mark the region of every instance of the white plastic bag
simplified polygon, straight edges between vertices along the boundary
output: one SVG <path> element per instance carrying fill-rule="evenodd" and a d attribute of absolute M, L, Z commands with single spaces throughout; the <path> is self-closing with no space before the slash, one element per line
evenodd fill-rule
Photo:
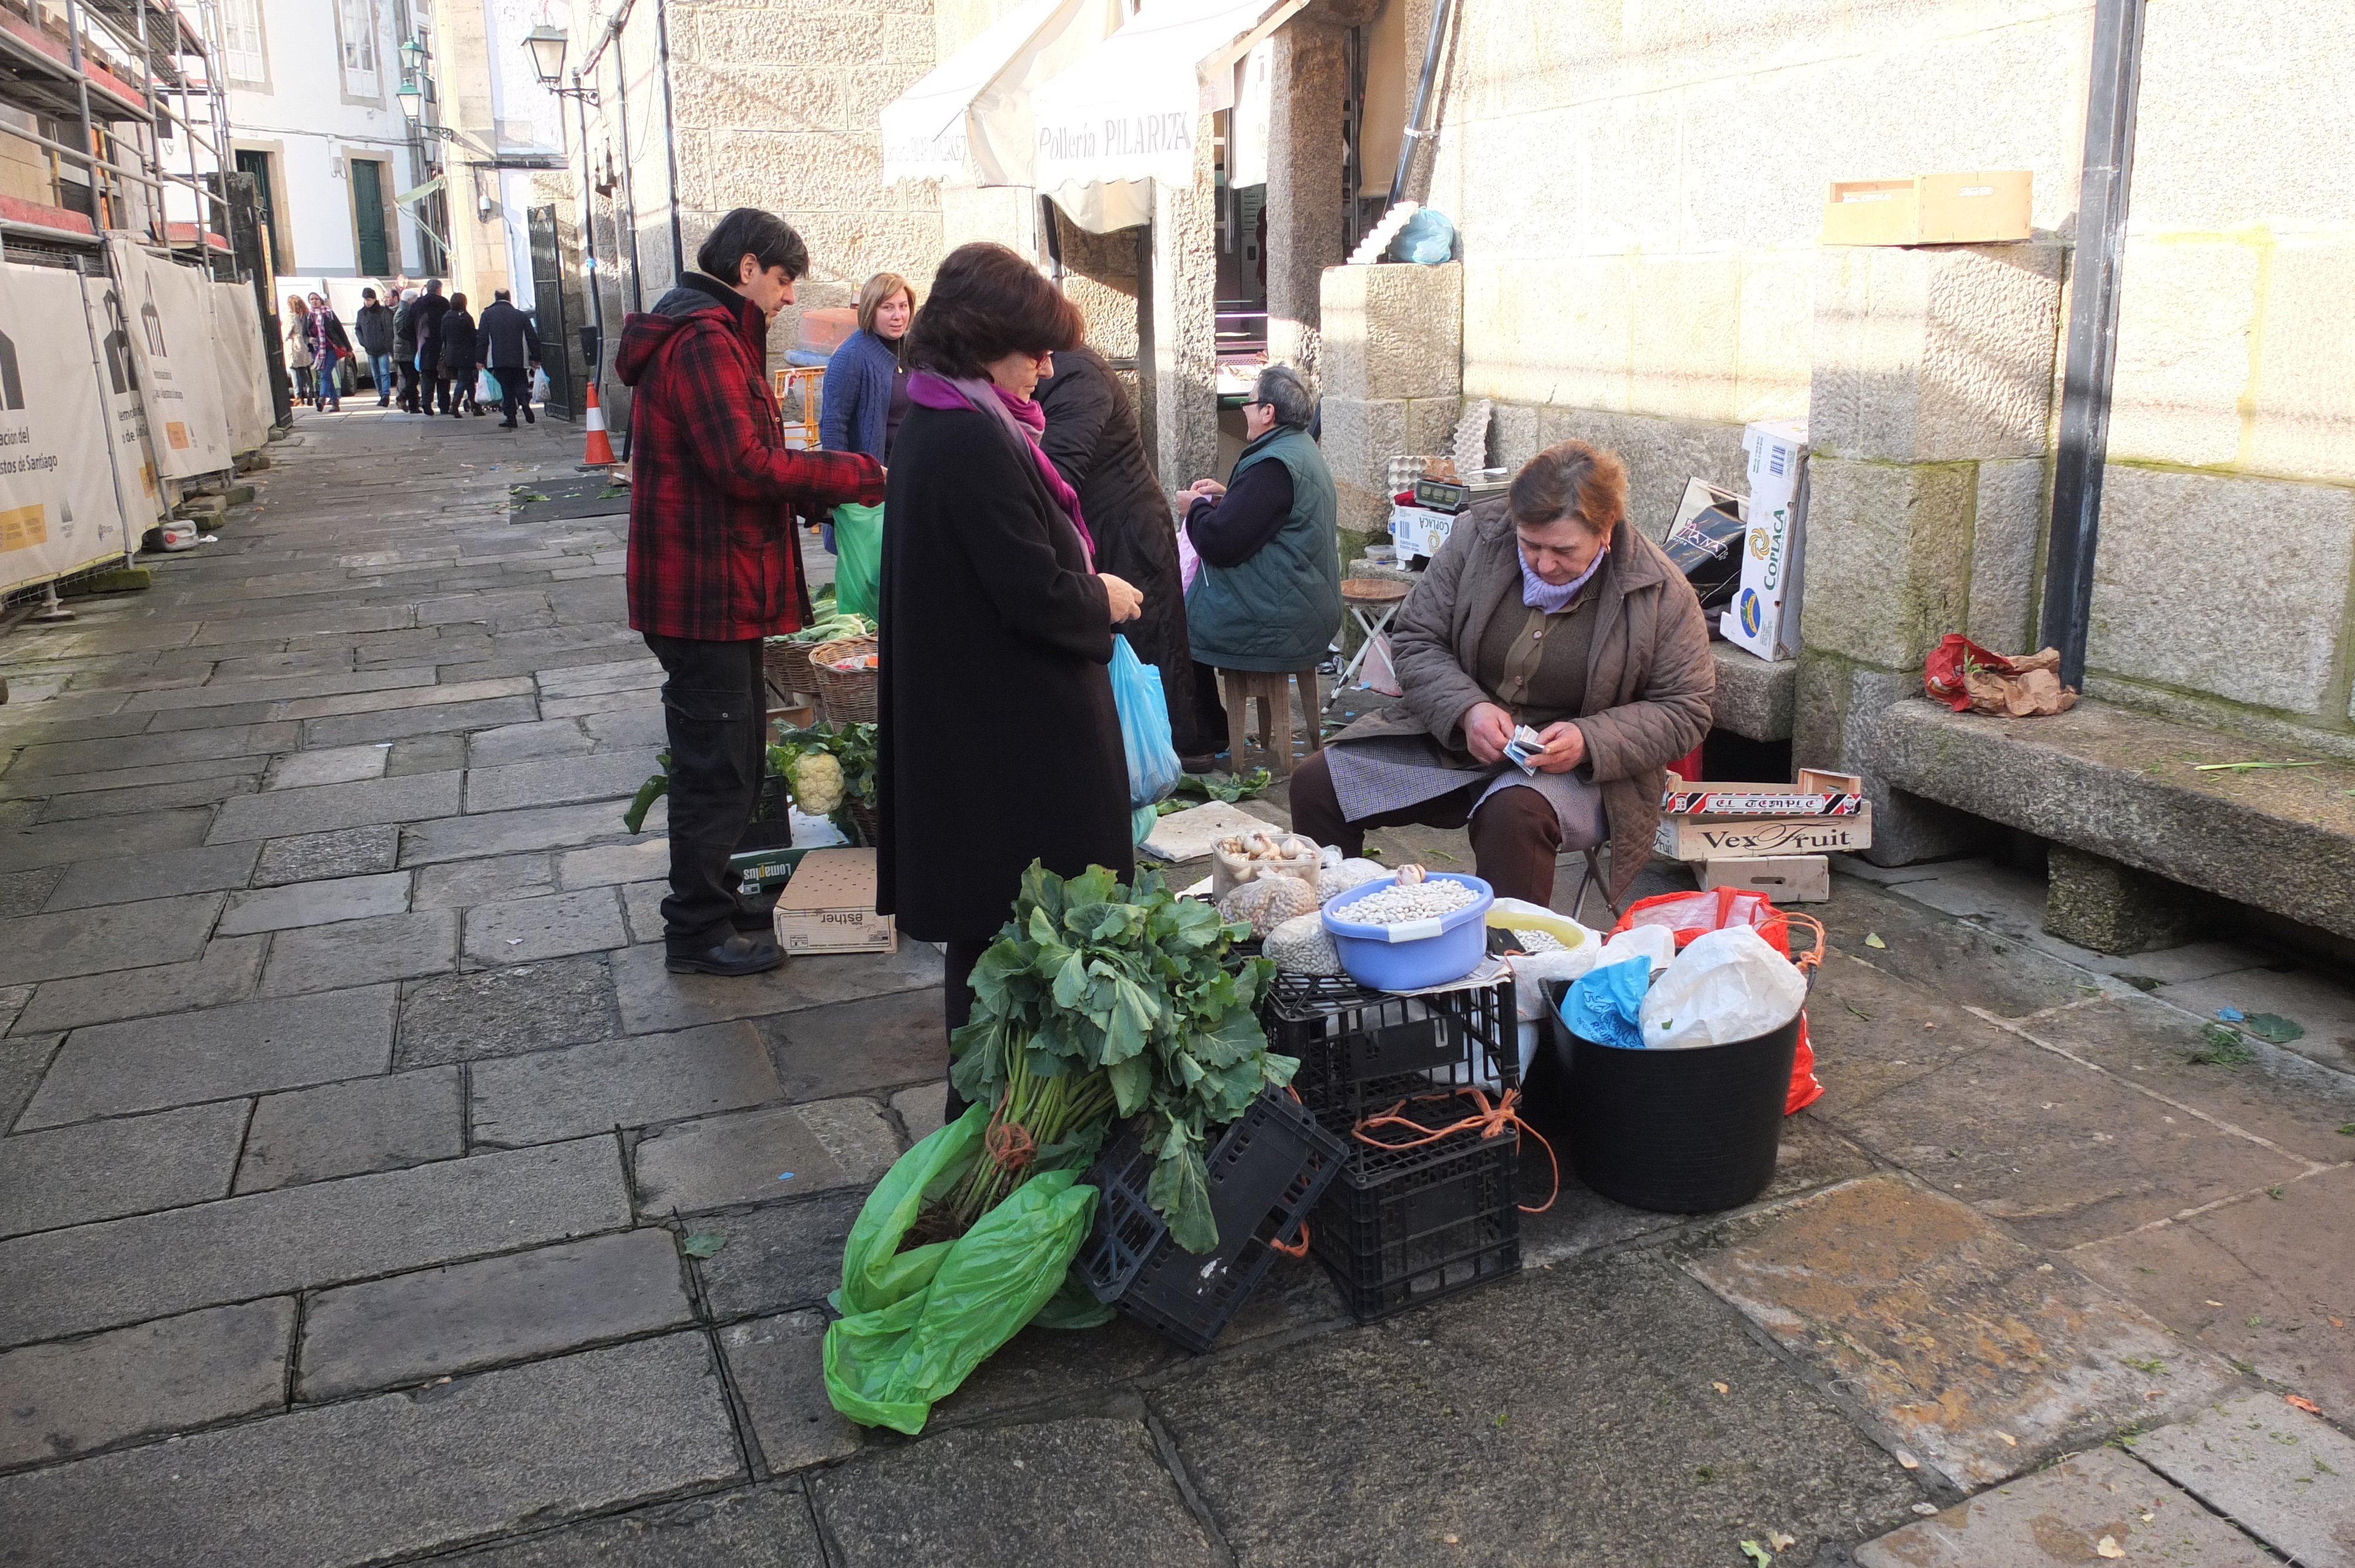
<path fill-rule="evenodd" d="M 1390 641 L 1386 633 L 1377 633 L 1372 640 L 1372 645 L 1359 667 L 1359 688 L 1371 690 L 1380 694 L 1395 697 L 1402 694 L 1394 669 Z"/>
<path fill-rule="evenodd" d="M 1608 938 L 1593 968 L 1602 968 L 1639 953 L 1649 959 L 1655 977 L 1668 968 L 1677 956 L 1674 933 L 1667 927 L 1658 926 L 1636 926 Z"/>
<path fill-rule="evenodd" d="M 1678 1048 L 1729 1044 L 1766 1034 L 1789 1022 L 1804 1003 L 1807 985 L 1801 971 L 1747 925 L 1710 932 L 1691 941 L 1651 986 L 1639 1016 L 1646 1047 Z"/>

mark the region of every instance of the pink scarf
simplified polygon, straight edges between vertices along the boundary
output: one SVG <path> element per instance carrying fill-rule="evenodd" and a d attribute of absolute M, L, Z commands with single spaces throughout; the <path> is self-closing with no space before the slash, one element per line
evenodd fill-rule
<path fill-rule="evenodd" d="M 1034 400 L 1019 398 L 990 380 L 945 377 L 928 371 L 915 371 L 909 376 L 908 390 L 911 401 L 922 407 L 952 410 L 970 408 L 994 415 L 1028 449 L 1050 495 L 1079 535 L 1089 570 L 1093 571 L 1093 543 L 1075 493 L 1039 445 L 1046 422 L 1044 409 Z"/>

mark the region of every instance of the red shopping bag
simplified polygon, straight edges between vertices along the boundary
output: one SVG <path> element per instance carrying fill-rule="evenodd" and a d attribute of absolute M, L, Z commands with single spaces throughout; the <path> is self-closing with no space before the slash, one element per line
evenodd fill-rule
<path fill-rule="evenodd" d="M 1788 959 L 1790 917 L 1760 892 L 1727 887 L 1700 892 L 1661 895 L 1633 904 L 1612 929 L 1613 936 L 1642 925 L 1669 927 L 1679 950 L 1705 932 L 1739 925 L 1753 926 L 1762 938 Z M 1792 1077 L 1784 1112 L 1787 1116 L 1813 1102 L 1825 1092 L 1814 1071 L 1815 1064 L 1803 1007 Z M 1809 921 L 1815 929 L 1819 955 L 1822 942 L 1821 927 Z M 1802 968 L 1812 968 L 1815 955 L 1803 955 Z"/>

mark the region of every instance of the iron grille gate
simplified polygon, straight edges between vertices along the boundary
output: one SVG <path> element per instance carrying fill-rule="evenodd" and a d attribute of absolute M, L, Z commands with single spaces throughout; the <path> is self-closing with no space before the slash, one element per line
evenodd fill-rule
<path fill-rule="evenodd" d="M 583 399 L 580 389 L 579 363 L 570 328 L 577 297 L 567 276 L 558 233 L 556 207 L 549 205 L 527 208 L 527 224 L 533 271 L 536 324 L 541 344 L 542 363 L 550 383 L 545 408 L 553 418 L 574 419 Z"/>

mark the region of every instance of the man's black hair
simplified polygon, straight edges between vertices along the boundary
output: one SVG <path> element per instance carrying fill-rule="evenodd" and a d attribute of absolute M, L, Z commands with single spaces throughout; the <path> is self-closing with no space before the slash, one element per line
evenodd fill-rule
<path fill-rule="evenodd" d="M 372 288 L 363 288 L 363 297 L 369 300 L 374 300 L 378 298 L 377 291 Z"/>
<path fill-rule="evenodd" d="M 495 292 L 495 302 L 501 301 L 511 301 L 511 291 L 506 289 L 496 289 Z"/>
<path fill-rule="evenodd" d="M 787 222 L 771 213 L 752 207 L 739 207 L 726 214 L 698 250 L 697 266 L 706 274 L 732 286 L 738 282 L 741 258 L 751 254 L 762 270 L 783 266 L 789 279 L 799 280 L 810 270 L 807 247 Z"/>

